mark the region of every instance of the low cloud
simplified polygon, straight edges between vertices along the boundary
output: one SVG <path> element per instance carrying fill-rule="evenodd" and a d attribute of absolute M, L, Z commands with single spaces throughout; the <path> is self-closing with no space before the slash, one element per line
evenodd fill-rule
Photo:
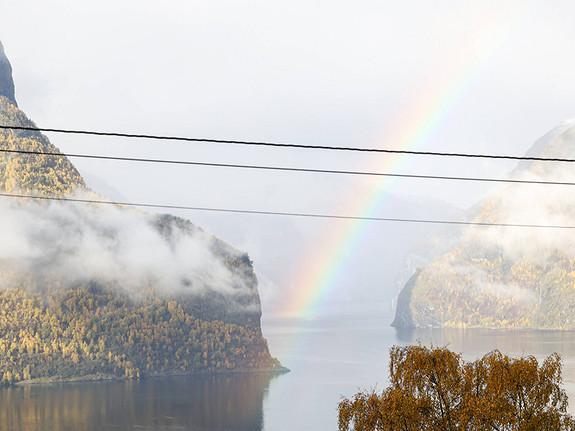
<path fill-rule="evenodd" d="M 157 217 L 133 208 L 124 208 L 116 206 L 52 201 L 41 202 L 24 200 L 1 200 L 0 205 L 1 222 L 0 227 L 0 265 L 7 270 L 28 275 L 37 284 L 56 279 L 62 286 L 71 286 L 95 281 L 104 285 L 117 286 L 134 296 L 152 287 L 158 294 L 199 293 L 209 290 L 233 296 L 250 293 L 255 281 L 229 269 L 224 262 L 225 257 L 241 258 L 239 252 L 214 239 L 211 235 L 192 225 L 178 225 L 170 222 L 168 232 L 160 230 Z"/>
<path fill-rule="evenodd" d="M 571 255 L 575 254 L 575 242 L 573 236 L 575 229 L 559 228 L 559 226 L 575 228 L 575 197 L 573 186 L 554 185 L 515 184 L 501 189 L 488 200 L 478 220 L 506 224 L 518 224 L 556 227 L 470 227 L 463 238 L 463 242 L 475 242 L 476 246 L 498 249 L 504 257 L 514 260 L 522 258 L 538 261 L 545 257 L 548 251 L 558 250 Z M 535 168 L 523 173 L 518 179 L 532 181 L 574 182 L 575 178 L 569 168 L 556 166 L 552 170 Z"/>

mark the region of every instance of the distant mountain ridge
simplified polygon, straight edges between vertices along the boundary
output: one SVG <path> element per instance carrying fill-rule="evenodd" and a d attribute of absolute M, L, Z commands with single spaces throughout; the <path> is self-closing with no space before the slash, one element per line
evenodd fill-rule
<path fill-rule="evenodd" d="M 525 228 L 469 226 L 461 230 L 453 241 L 437 258 L 419 267 L 400 292 L 393 327 L 430 327 L 453 326 L 476 327 L 511 327 L 557 329 L 575 329 L 575 243 L 571 237 L 571 230 L 554 228 Z M 487 200 L 477 205 L 471 213 L 473 222 L 481 222 L 559 226 L 575 226 L 575 197 L 568 186 L 551 185 L 509 184 L 492 194 Z M 568 119 L 536 142 L 526 153 L 531 157 L 575 159 L 575 121 Z M 575 182 L 571 164 L 540 161 L 522 161 L 512 173 L 513 178 L 542 181 Z"/>
<path fill-rule="evenodd" d="M 124 378 L 202 372 L 285 371 L 276 359 L 271 357 L 260 327 L 261 309 L 257 280 L 249 256 L 207 233 L 187 220 L 170 215 L 152 215 L 136 209 L 113 205 L 72 203 L 56 200 L 65 196 L 103 200 L 84 183 L 84 179 L 67 157 L 3 151 L 0 155 L 0 192 L 52 198 L 56 201 L 0 197 L 1 233 L 3 240 L 0 244 L 0 384 L 11 384 L 23 381 Z M 0 125 L 34 127 L 34 123 L 17 107 L 10 65 L 0 44 Z M 35 131 L 0 129 L 0 149 L 52 153 L 60 152 L 44 135 Z"/>

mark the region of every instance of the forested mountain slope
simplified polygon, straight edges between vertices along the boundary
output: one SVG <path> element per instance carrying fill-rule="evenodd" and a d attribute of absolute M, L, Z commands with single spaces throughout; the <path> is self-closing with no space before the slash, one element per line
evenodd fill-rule
<path fill-rule="evenodd" d="M 524 224 L 554 226 L 545 228 L 482 226 L 470 226 L 462 231 L 456 246 L 433 261 L 418 268 L 400 293 L 394 326 L 401 327 L 465 326 L 470 327 L 513 327 L 559 329 L 575 329 L 575 229 L 561 229 L 556 226 L 575 226 L 575 196 L 570 185 L 509 184 L 497 191 L 478 207 L 472 221 L 507 224 Z M 575 121 L 566 121 L 537 142 L 527 153 L 531 156 L 546 158 L 558 158 L 575 159 Z M 515 179 L 539 181 L 574 182 L 573 163 L 540 161 L 529 162 L 523 161 L 513 173 Z"/>
<path fill-rule="evenodd" d="M 256 278 L 249 256 L 205 232 L 187 220 L 169 215 L 152 215 L 136 209 L 112 205 L 76 203 L 54 200 L 42 200 L 2 196 L 0 202 L 0 380 L 4 384 L 37 379 L 57 380 L 62 379 L 111 378 L 200 372 L 241 371 L 282 371 L 279 361 L 271 357 L 260 327 L 261 310 Z M 31 131 L 0 128 L 0 193 L 56 198 L 67 197 L 102 200 L 84 184 L 80 174 L 66 157 L 21 153 L 26 151 L 60 153 L 43 134 Z M 10 65 L 0 44 L 0 125 L 35 126 L 16 105 Z"/>

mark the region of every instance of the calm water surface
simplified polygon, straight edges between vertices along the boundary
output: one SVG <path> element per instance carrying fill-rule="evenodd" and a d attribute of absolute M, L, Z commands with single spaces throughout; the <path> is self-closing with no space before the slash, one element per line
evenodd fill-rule
<path fill-rule="evenodd" d="M 57 430 L 65 431 L 152 430 L 254 431 L 337 430 L 337 404 L 342 396 L 350 396 L 359 390 L 374 387 L 383 389 L 387 384 L 388 351 L 393 344 L 406 345 L 420 341 L 425 344 L 448 345 L 453 351 L 462 352 L 465 359 L 474 359 L 495 348 L 513 355 L 532 354 L 541 359 L 554 352 L 563 354 L 565 389 L 575 405 L 575 332 L 553 331 L 437 330 L 397 331 L 389 326 L 392 316 L 382 305 L 372 304 L 334 316 L 317 318 L 312 320 L 265 318 L 264 332 L 272 351 L 292 372 L 280 376 L 250 375 L 207 376 L 147 379 L 137 381 L 63 384 L 0 389 L 0 430 L 20 431 Z"/>

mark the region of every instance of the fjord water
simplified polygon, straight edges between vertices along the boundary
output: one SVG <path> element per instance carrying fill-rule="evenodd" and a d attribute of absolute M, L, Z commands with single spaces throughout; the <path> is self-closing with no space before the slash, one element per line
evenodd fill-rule
<path fill-rule="evenodd" d="M 290 373 L 273 376 L 261 374 L 154 378 L 121 382 L 93 382 L 12 387 L 0 390 L 0 430 L 21 431 L 59 430 L 63 431 L 152 430 L 245 431 L 337 430 L 337 404 L 342 396 L 350 396 L 359 390 L 375 387 L 382 389 L 387 385 L 388 350 L 391 346 L 418 343 L 446 346 L 457 352 L 462 352 L 465 359 L 474 359 L 494 349 L 516 356 L 533 354 L 540 360 L 554 352 L 560 352 L 564 361 L 564 383 L 570 398 L 575 405 L 575 333 L 562 331 L 458 329 L 397 330 L 389 326 L 394 315 L 381 304 L 363 304 L 357 307 L 341 309 L 336 313 L 308 319 L 266 318 L 262 325 L 272 353 L 291 369 Z"/>

